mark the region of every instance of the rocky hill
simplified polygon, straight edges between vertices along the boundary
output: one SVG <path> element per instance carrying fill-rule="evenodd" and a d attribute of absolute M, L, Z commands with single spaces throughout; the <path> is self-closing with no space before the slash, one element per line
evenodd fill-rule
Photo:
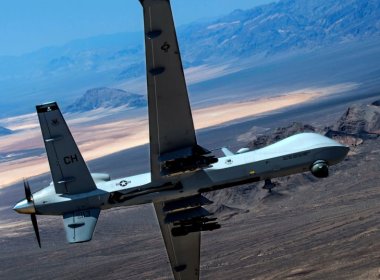
<path fill-rule="evenodd" d="M 86 93 L 67 108 L 67 112 L 81 112 L 88 111 L 100 108 L 114 108 L 122 106 L 126 106 L 130 108 L 137 108 L 146 106 L 147 104 L 146 98 L 143 96 L 138 94 L 130 93 L 120 89 L 109 88 L 105 87 L 91 89 L 86 91 Z"/>
<path fill-rule="evenodd" d="M 263 135 L 258 135 L 256 139 L 249 143 L 248 147 L 251 149 L 256 149 L 264 147 L 270 144 L 274 143 L 292 135 L 303 132 L 314 132 L 317 130 L 312 126 L 307 124 L 303 124 L 298 122 L 295 122 L 290 125 L 285 127 L 280 127 Z"/>
<path fill-rule="evenodd" d="M 339 120 L 333 127 L 332 130 L 353 134 L 359 134 L 357 135 L 366 134 L 380 134 L 380 100 L 368 105 L 354 105 L 348 108 Z"/>
<path fill-rule="evenodd" d="M 355 146 L 363 143 L 363 139 L 376 138 L 380 135 L 380 100 L 374 102 L 371 104 L 357 104 L 350 106 L 334 125 L 318 129 L 310 125 L 297 122 L 292 123 L 289 126 L 276 128 L 274 131 L 267 131 L 266 133 L 259 135 L 248 144 L 249 149 L 257 149 L 276 142 L 295 134 L 303 132 L 319 132 L 338 141 L 350 146 Z"/>
<path fill-rule="evenodd" d="M 349 107 L 334 125 L 327 127 L 317 128 L 307 124 L 296 122 L 284 127 L 279 127 L 259 135 L 248 144 L 249 149 L 258 149 L 274 143 L 286 138 L 292 135 L 304 132 L 316 132 L 322 134 L 350 147 L 350 151 L 345 162 L 348 162 L 349 168 L 354 168 L 356 164 L 352 164 L 352 158 L 371 158 L 374 162 L 374 158 L 369 155 L 371 152 L 379 153 L 380 125 L 380 100 L 369 104 L 355 104 Z M 209 209 L 223 219 L 227 220 L 237 215 L 247 213 L 258 206 L 251 206 L 257 204 L 262 204 L 264 199 L 269 198 L 274 201 L 283 199 L 281 193 L 276 192 L 270 197 L 261 190 L 262 183 L 256 184 L 243 185 L 236 188 L 226 189 L 206 194 L 214 203 Z M 316 184 L 321 181 L 309 173 L 305 173 L 296 175 L 274 179 L 274 183 L 277 190 L 293 191 L 292 189 L 303 185 Z M 335 170 L 335 165 L 330 169 Z M 378 168 L 378 163 L 374 168 Z"/>

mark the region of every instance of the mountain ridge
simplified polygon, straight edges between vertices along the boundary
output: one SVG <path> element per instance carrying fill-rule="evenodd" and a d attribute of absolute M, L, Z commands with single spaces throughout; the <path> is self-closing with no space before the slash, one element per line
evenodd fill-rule
<path fill-rule="evenodd" d="M 82 112 L 89 111 L 101 108 L 114 108 L 122 106 L 125 106 L 129 108 L 136 108 L 145 107 L 147 104 L 146 98 L 144 96 L 137 94 L 124 91 L 120 89 L 103 87 L 88 89 L 84 94 L 73 103 L 66 108 L 66 111 L 71 113 L 78 112 Z"/>
<path fill-rule="evenodd" d="M 311 1 L 291 0 L 284 0 L 260 6 L 247 10 L 236 10 L 229 14 L 210 21 L 202 21 L 177 27 L 178 36 L 184 68 L 202 66 L 217 67 L 224 63 L 236 67 L 250 67 L 254 64 L 264 64 L 274 58 L 281 56 L 292 56 L 299 57 L 304 52 L 311 52 L 316 49 L 321 50 L 344 44 L 348 45 L 368 40 L 380 41 L 380 2 L 372 0 L 337 0 Z M 98 36 L 71 41 L 64 45 L 56 47 L 49 47 L 17 57 L 0 57 L 0 85 L 5 93 L 24 100 L 26 104 L 31 103 L 39 103 L 47 96 L 51 99 L 61 99 L 65 105 L 74 100 L 85 90 L 102 86 L 115 87 L 123 87 L 127 82 L 138 79 L 141 85 L 145 73 L 143 32 L 134 32 Z M 9 98 L 0 105 L 0 109 L 8 108 L 0 114 L 6 116 L 28 110 L 17 103 L 15 98 Z M 146 89 L 140 85 L 130 90 L 137 92 Z M 249 61 L 253 57 L 260 57 L 259 61 Z M 227 75 L 222 70 L 218 76 Z M 343 68 L 340 64 L 337 68 Z"/>
<path fill-rule="evenodd" d="M 278 2 L 256 7 L 247 11 L 238 10 L 211 23 L 206 23 L 198 27 L 198 30 L 193 30 L 190 25 L 184 33 L 179 33 L 179 37 L 184 42 L 183 46 L 186 53 L 185 58 L 191 56 L 195 61 L 205 59 L 204 50 L 208 51 L 207 59 L 220 56 L 227 57 L 239 55 L 250 55 L 261 53 L 272 55 L 293 49 L 315 48 L 338 42 L 340 43 L 363 38 L 380 35 L 380 3 L 376 1 L 364 1 L 356 0 L 342 1 L 324 0 L 323 2 L 314 0 L 310 1 L 288 0 L 283 0 Z M 191 42 L 202 42 L 200 48 L 191 48 Z"/>
<path fill-rule="evenodd" d="M 380 2 L 371 0 L 354 0 L 342 1 L 324 0 L 322 6 L 320 1 L 281 0 L 277 2 L 263 5 L 247 10 L 236 10 L 213 21 L 194 23 L 181 26 L 177 28 L 184 63 L 188 64 L 193 62 L 197 64 L 210 60 L 210 54 L 212 59 L 217 59 L 222 56 L 233 57 L 240 54 L 255 54 L 259 52 L 273 54 L 295 48 L 319 47 L 327 44 L 352 40 L 376 35 L 380 36 Z M 44 65 L 53 64 L 63 57 L 62 66 L 67 65 L 67 59 L 83 63 L 96 62 L 97 58 L 112 60 L 119 58 L 135 60 L 135 55 L 143 55 L 143 35 L 137 32 L 121 32 L 113 34 L 102 35 L 71 41 L 61 46 L 44 48 L 17 58 L 24 58 L 34 56 L 40 58 L 46 53 L 50 58 Z M 0 60 L 16 58 L 11 56 L 0 57 Z M 48 67 L 49 71 L 55 70 Z"/>

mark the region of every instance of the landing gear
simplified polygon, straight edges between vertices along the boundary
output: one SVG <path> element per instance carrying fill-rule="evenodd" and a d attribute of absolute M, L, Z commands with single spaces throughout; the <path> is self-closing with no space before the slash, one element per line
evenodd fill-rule
<path fill-rule="evenodd" d="M 272 193 L 272 189 L 277 186 L 276 185 L 276 184 L 271 181 L 271 179 L 265 179 L 265 183 L 264 184 L 263 189 L 267 189 L 268 191 L 268 193 Z"/>

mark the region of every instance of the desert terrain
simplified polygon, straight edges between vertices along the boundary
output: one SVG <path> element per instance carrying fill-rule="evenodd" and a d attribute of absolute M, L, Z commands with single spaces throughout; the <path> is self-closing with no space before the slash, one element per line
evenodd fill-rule
<path fill-rule="evenodd" d="M 317 179 L 308 173 L 275 180 L 278 186 L 272 195 L 261 188 L 263 183 L 240 186 L 207 194 L 215 203 L 209 207 L 217 215 L 222 226 L 220 230 L 202 233 L 201 266 L 201 279 L 378 279 L 380 272 L 379 262 L 380 248 L 377 243 L 380 237 L 380 227 L 378 221 L 380 213 L 380 165 L 378 160 L 380 153 L 380 139 L 375 137 L 366 140 L 360 145 L 351 148 L 351 152 L 345 161 L 331 169 L 330 178 Z M 114 209 L 102 212 L 95 233 L 94 239 L 89 243 L 70 245 L 66 244 L 61 219 L 57 217 L 38 217 L 43 249 L 37 247 L 29 217 L 14 213 L 10 208 L 18 199 L 24 197 L 21 183 L 0 189 L 0 240 L 1 244 L 0 265 L 0 278 L 9 279 L 37 279 L 172 279 L 170 268 L 157 222 L 151 204 L 137 207 Z M 271 131 L 276 127 L 289 125 L 296 118 L 315 125 L 321 132 L 326 126 L 334 125 L 352 101 L 332 103 L 331 107 L 326 106 L 324 110 L 312 110 L 312 105 L 305 105 L 237 123 L 199 131 L 200 142 L 213 146 L 225 141 L 232 146 L 248 146 L 254 131 Z M 141 172 L 147 169 L 147 146 L 141 146 L 89 162 L 92 171 L 109 171 L 114 176 L 126 171 L 124 167 L 115 167 L 112 162 L 134 162 L 127 172 Z M 30 180 L 33 189 L 50 180 L 47 175 Z M 379 93 L 360 101 L 365 104 L 379 98 Z"/>
<path fill-rule="evenodd" d="M 67 115 L 68 123 L 77 142 L 85 160 L 91 160 L 115 153 L 130 148 L 148 143 L 148 124 L 146 107 L 133 112 L 120 108 L 114 109 L 100 109 L 82 114 L 76 113 Z M 48 172 L 49 168 L 44 149 L 41 133 L 36 113 L 13 117 L 0 120 L 1 124 L 18 133 L 0 137 L 0 151 L 3 156 L 0 165 L 1 188 L 17 181 L 24 177 L 33 177 Z M 194 108 L 194 122 L 196 129 L 203 129 L 213 127 L 232 122 L 238 122 L 245 118 L 257 116 L 279 110 L 325 98 L 335 94 L 344 93 L 358 86 L 350 83 L 318 88 L 307 88 L 291 92 L 270 95 L 265 97 L 231 103 L 219 104 L 204 108 Z M 21 154 L 25 151 L 34 151 L 28 156 L 13 157 L 14 155 Z"/>
<path fill-rule="evenodd" d="M 277 185 L 272 194 L 262 189 L 263 183 L 245 185 L 206 194 L 214 203 L 208 207 L 218 218 L 222 229 L 202 233 L 200 279 L 355 279 L 380 279 L 380 160 L 380 112 L 376 115 L 369 112 L 380 110 L 380 27 L 380 2 L 359 0 L 297 1 L 276 1 L 268 6 L 245 10 L 236 10 L 227 15 L 178 27 L 178 36 L 195 124 L 198 143 L 219 156 L 221 146 L 236 151 L 244 146 L 253 149 L 273 142 L 284 136 L 310 129 L 331 136 L 352 148 L 346 160 L 330 169 L 330 177 L 319 180 L 308 173 L 273 180 Z M 75 40 L 60 46 L 45 47 L 19 56 L 0 56 L 0 79 L 2 99 L 0 103 L 0 242 L 0 279 L 132 279 L 173 279 L 164 245 L 152 205 L 102 210 L 92 242 L 70 245 L 66 241 L 61 217 L 37 216 L 43 248 L 38 248 L 30 219 L 27 215 L 19 215 L 12 210 L 13 205 L 25 196 L 21 180 L 28 177 L 33 192 L 50 183 L 51 177 L 36 114 L 32 113 L 35 104 L 53 100 L 59 103 L 91 172 L 109 173 L 112 179 L 149 171 L 148 125 L 146 107 L 115 107 L 76 112 L 66 110 L 90 90 L 106 87 L 146 96 L 143 34 L 123 32 Z"/>

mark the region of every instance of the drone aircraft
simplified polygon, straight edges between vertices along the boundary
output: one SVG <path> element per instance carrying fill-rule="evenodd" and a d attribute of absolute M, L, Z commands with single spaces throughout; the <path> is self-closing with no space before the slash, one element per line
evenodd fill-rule
<path fill-rule="evenodd" d="M 150 173 L 141 174 L 112 180 L 108 174 L 90 173 L 56 102 L 46 103 L 36 107 L 53 181 L 50 185 L 32 194 L 28 182 L 24 181 L 25 197 L 12 208 L 20 214 L 30 214 L 39 247 L 41 244 L 36 215 L 53 215 L 62 216 L 67 239 L 69 243 L 87 242 L 91 240 L 101 210 L 119 207 L 153 203 L 166 248 L 173 274 L 175 279 L 199 279 L 201 231 L 211 231 L 220 228 L 216 218 L 203 207 L 211 203 L 202 193 L 248 183 L 265 181 L 264 188 L 272 189 L 271 178 L 311 171 L 317 177 L 328 177 L 329 167 L 342 161 L 348 153 L 348 148 L 327 137 L 314 133 L 300 133 L 263 148 L 234 154 L 226 148 L 222 149 L 224 156 L 218 158 L 197 142 L 178 43 L 169 0 L 139 0 L 143 7 L 145 34 L 146 68 L 148 99 L 150 154 Z"/>

